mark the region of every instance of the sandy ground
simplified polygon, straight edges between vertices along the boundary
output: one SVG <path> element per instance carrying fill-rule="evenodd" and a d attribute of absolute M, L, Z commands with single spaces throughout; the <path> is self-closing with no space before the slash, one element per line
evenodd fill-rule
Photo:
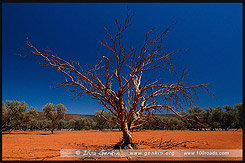
<path fill-rule="evenodd" d="M 16 131 L 9 134 L 2 134 L 2 159 L 5 160 L 72 160 L 82 160 L 82 158 L 76 157 L 60 157 L 60 149 L 96 149 L 100 148 L 107 149 L 112 149 L 113 145 L 120 141 L 122 134 L 121 132 L 109 131 L 105 131 L 101 132 L 97 131 L 56 131 L 52 134 L 48 131 L 34 131 L 30 132 Z M 132 134 L 134 142 L 143 141 L 147 141 L 153 137 L 159 140 L 162 136 L 162 140 L 168 140 L 172 139 L 173 142 L 196 141 L 193 143 L 186 143 L 186 145 L 170 148 L 173 149 L 242 149 L 242 130 L 238 131 L 151 131 L 133 132 Z M 140 158 L 107 158 L 103 157 L 101 158 L 97 158 L 97 160 L 158 160 L 242 160 L 242 158 L 208 157 L 203 158 L 191 157 L 164 157 L 152 158 L 148 157 Z M 160 149 L 160 147 L 152 147 L 144 145 L 140 145 L 143 149 Z M 93 160 L 95 159 L 89 158 L 87 160 Z"/>

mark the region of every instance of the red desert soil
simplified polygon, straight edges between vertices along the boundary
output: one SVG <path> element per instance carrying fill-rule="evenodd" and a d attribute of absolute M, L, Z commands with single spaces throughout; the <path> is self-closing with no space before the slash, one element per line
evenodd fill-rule
<path fill-rule="evenodd" d="M 122 136 L 122 132 L 103 131 L 105 132 L 93 131 L 55 131 L 53 135 L 48 131 L 34 131 L 30 132 L 16 131 L 9 134 L 2 134 L 2 159 L 5 160 L 72 160 L 80 160 L 83 158 L 75 157 L 60 157 L 60 149 L 95 149 L 97 148 L 112 149 L 111 146 L 119 142 Z M 133 132 L 132 134 L 134 142 L 138 142 L 139 140 L 146 141 L 152 138 L 152 137 L 165 140 L 169 140 L 172 138 L 173 142 L 192 141 L 197 141 L 191 144 L 187 142 L 186 146 L 178 146 L 171 149 L 242 149 L 242 130 L 238 131 L 151 131 Z M 156 158 L 142 157 L 137 160 L 242 160 L 242 158 L 222 158 L 214 157 L 210 158 L 196 157 L 160 157 Z M 129 160 L 126 158 L 107 158 L 103 157 L 96 160 Z M 159 149 L 159 147 L 151 148 L 148 146 L 140 145 L 145 149 Z M 94 160 L 90 158 L 85 160 Z M 130 159 L 134 160 L 136 159 L 132 158 Z"/>

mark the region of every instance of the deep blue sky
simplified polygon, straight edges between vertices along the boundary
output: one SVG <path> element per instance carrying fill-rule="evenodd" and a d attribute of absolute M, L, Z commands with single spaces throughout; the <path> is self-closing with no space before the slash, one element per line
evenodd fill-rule
<path fill-rule="evenodd" d="M 178 49 L 189 48 L 188 52 L 180 55 L 176 62 L 176 66 L 181 68 L 186 65 L 190 66 L 192 73 L 189 80 L 192 84 L 211 83 L 213 87 L 211 89 L 217 98 L 213 99 L 206 92 L 200 92 L 201 101 L 195 99 L 195 104 L 203 108 L 210 106 L 214 107 L 227 105 L 231 105 L 242 102 L 242 3 L 209 3 L 204 4 L 200 3 L 193 4 L 189 3 L 135 3 L 121 4 L 103 3 L 91 4 L 81 3 L 77 4 L 73 3 L 42 4 L 36 3 L 32 4 L 20 3 L 3 3 L 2 8 L 2 74 L 2 95 L 3 101 L 8 100 L 15 100 L 24 101 L 30 106 L 37 107 L 39 112 L 46 103 L 51 102 L 55 104 L 62 103 L 69 109 L 67 113 L 86 114 L 92 114 L 97 110 L 101 109 L 95 101 L 87 97 L 83 97 L 72 101 L 70 97 L 71 93 L 63 88 L 53 89 L 48 86 L 55 86 L 53 82 L 62 82 L 64 76 L 53 69 L 39 65 L 38 59 L 32 58 L 23 59 L 15 55 L 20 53 L 25 54 L 20 48 L 27 48 L 25 44 L 26 35 L 28 34 L 31 41 L 36 47 L 49 47 L 54 49 L 62 58 L 79 60 L 81 65 L 85 66 L 89 63 L 92 64 L 103 55 L 107 55 L 105 49 L 98 44 L 95 39 L 101 40 L 105 37 L 104 27 L 115 29 L 114 17 L 122 21 L 125 16 L 127 5 L 135 15 L 127 32 L 127 37 L 130 43 L 134 44 L 134 47 L 139 47 L 142 43 L 145 33 L 149 31 L 152 27 L 156 26 L 159 32 L 164 30 L 168 25 L 178 22 L 175 29 L 168 36 L 164 46 L 174 50 Z"/>

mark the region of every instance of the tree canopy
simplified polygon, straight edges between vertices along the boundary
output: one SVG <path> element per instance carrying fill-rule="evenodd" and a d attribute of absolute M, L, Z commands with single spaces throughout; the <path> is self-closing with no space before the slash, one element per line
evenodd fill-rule
<path fill-rule="evenodd" d="M 63 104 L 59 104 L 55 105 L 52 103 L 48 103 L 41 109 L 44 111 L 45 115 L 46 118 L 50 120 L 51 120 L 51 125 L 52 125 L 51 129 L 52 135 L 54 130 L 56 128 L 59 120 L 64 118 L 65 114 L 65 111 L 67 111 L 67 109 Z"/>

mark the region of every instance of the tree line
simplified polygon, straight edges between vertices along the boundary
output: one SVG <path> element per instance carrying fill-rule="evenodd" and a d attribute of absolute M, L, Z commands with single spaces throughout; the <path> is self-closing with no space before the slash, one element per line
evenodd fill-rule
<path fill-rule="evenodd" d="M 112 114 L 108 111 L 96 111 L 92 117 L 85 117 L 73 118 L 69 120 L 64 120 L 65 114 L 67 108 L 63 104 L 59 104 L 55 105 L 51 103 L 47 103 L 42 109 L 45 115 L 46 120 L 37 120 L 38 113 L 36 107 L 29 107 L 23 100 L 22 102 L 9 100 L 11 101 L 2 102 L 2 132 L 6 131 L 10 132 L 14 130 L 24 130 L 22 131 L 31 130 L 50 130 L 53 135 L 54 130 L 97 130 L 101 131 L 105 129 L 116 129 L 121 130 L 120 126 L 116 123 L 114 121 Z M 146 119 L 142 119 L 148 122 L 138 127 L 136 127 L 131 131 L 144 130 L 209 130 L 213 131 L 218 130 L 222 130 L 227 131 L 231 129 L 237 129 L 243 128 L 243 121 L 242 112 L 243 104 L 239 103 L 234 105 L 234 107 L 227 105 L 223 107 L 218 107 L 214 108 L 210 107 L 203 109 L 198 106 L 196 106 L 180 113 L 184 118 L 172 115 L 159 115 Z"/>

